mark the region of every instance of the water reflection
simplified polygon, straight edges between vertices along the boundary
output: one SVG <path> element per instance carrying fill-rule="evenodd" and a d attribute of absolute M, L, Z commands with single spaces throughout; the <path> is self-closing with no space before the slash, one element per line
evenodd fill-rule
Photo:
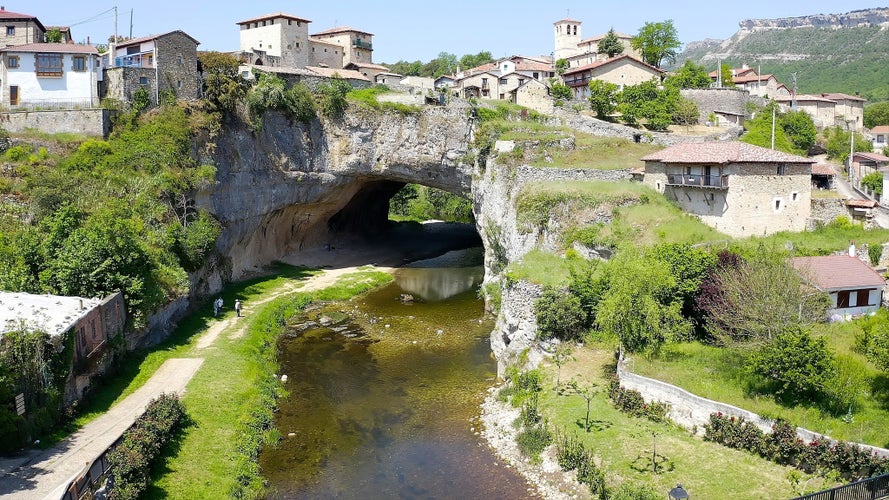
<path fill-rule="evenodd" d="M 400 288 L 406 292 L 426 301 L 437 302 L 460 294 L 467 291 L 476 289 L 483 279 L 483 269 L 479 267 L 466 267 L 464 268 L 424 268 L 420 269 L 408 268 L 399 269 L 394 275 L 395 281 Z"/>

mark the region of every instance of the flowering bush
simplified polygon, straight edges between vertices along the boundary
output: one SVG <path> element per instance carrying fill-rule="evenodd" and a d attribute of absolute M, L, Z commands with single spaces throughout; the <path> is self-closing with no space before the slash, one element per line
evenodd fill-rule
<path fill-rule="evenodd" d="M 655 422 L 661 422 L 666 420 L 666 416 L 670 408 L 669 404 L 662 402 L 646 403 L 642 395 L 638 391 L 621 387 L 618 379 L 614 376 L 610 384 L 609 396 L 616 408 L 623 412 L 637 417 L 646 418 Z"/>

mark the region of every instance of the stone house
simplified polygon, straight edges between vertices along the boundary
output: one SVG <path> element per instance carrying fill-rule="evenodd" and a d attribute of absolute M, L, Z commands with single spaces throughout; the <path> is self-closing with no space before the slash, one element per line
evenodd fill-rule
<path fill-rule="evenodd" d="M 46 27 L 35 16 L 8 11 L 2 6 L 0 6 L 0 25 L 4 34 L 0 39 L 0 47 L 5 47 L 41 43 L 45 42 Z"/>
<path fill-rule="evenodd" d="M 551 115 L 554 109 L 554 101 L 551 96 L 550 89 L 548 85 L 538 80 L 532 79 L 526 81 L 516 88 L 509 92 L 509 98 L 511 102 L 528 108 L 544 114 Z"/>
<path fill-rule="evenodd" d="M 403 78 L 398 82 L 402 85 L 412 87 L 420 90 L 424 92 L 438 88 L 436 85 L 436 80 L 430 77 L 408 76 Z"/>
<path fill-rule="evenodd" d="M 105 74 L 104 97 L 114 98 L 125 102 L 132 102 L 134 92 L 140 87 L 148 90 L 152 103 L 156 105 L 165 92 L 172 92 L 178 99 L 193 100 L 201 98 L 201 84 L 198 70 L 197 47 L 201 43 L 180 29 L 167 33 L 131 39 L 115 45 L 109 50 L 111 54 Z"/>
<path fill-rule="evenodd" d="M 859 152 L 855 152 L 852 156 L 850 177 L 852 182 L 860 182 L 861 179 L 869 174 L 876 172 L 881 172 L 885 169 L 889 168 L 889 158 L 879 153 Z"/>
<path fill-rule="evenodd" d="M 591 64 L 608 59 L 607 53 L 600 53 L 598 45 L 607 33 L 584 39 L 582 35 L 582 21 L 566 18 L 553 23 L 555 43 L 553 55 L 554 60 L 565 59 L 569 68 L 575 68 Z M 623 54 L 642 60 L 642 53 L 632 48 L 631 41 L 633 37 L 619 32 L 614 32 L 624 48 Z"/>
<path fill-rule="evenodd" d="M 566 85 L 572 88 L 575 99 L 585 99 L 589 97 L 589 83 L 593 80 L 600 80 L 618 85 L 620 89 L 655 79 L 660 79 L 666 72 L 629 55 L 621 55 L 614 58 L 567 70 L 562 76 Z"/>
<path fill-rule="evenodd" d="M 403 78 L 403 76 L 395 73 L 387 72 L 382 72 L 375 75 L 374 82 L 378 84 L 386 85 L 399 83 Z"/>
<path fill-rule="evenodd" d="M 877 311 L 881 307 L 886 280 L 867 264 L 855 256 L 849 255 L 832 255 L 830 256 L 802 257 L 791 259 L 791 266 L 804 278 L 819 290 L 829 294 L 832 306 L 828 313 L 829 317 L 835 317 L 847 319 Z M 849 251 L 854 253 L 854 245 Z"/>
<path fill-rule="evenodd" d="M 873 148 L 874 152 L 882 152 L 884 148 L 889 147 L 889 125 L 883 125 L 881 126 L 877 126 L 871 129 L 871 133 L 873 136 Z"/>
<path fill-rule="evenodd" d="M 499 87 L 500 75 L 492 71 L 486 71 L 484 72 L 476 73 L 458 80 L 456 84 L 461 97 L 468 98 L 495 98 L 499 96 Z"/>
<path fill-rule="evenodd" d="M 863 127 L 863 116 L 864 104 L 866 100 L 860 97 L 841 93 L 822 93 L 821 96 L 835 102 L 835 123 L 839 125 L 847 125 L 851 124 L 852 129 L 857 130 Z"/>
<path fill-rule="evenodd" d="M 68 381 L 65 398 L 67 402 L 78 399 L 89 384 L 90 375 L 104 369 L 103 355 L 108 351 L 112 340 L 123 334 L 126 323 L 126 309 L 122 294 L 118 292 L 103 299 L 30 294 L 13 292 L 0 292 L 0 343 L 4 333 L 22 328 L 45 331 L 61 349 L 64 345 L 66 335 L 74 334 L 74 348 L 71 373 Z"/>
<path fill-rule="evenodd" d="M 343 52 L 343 57 L 342 64 L 345 68 L 349 63 L 360 64 L 373 64 L 373 34 L 367 32 L 346 26 L 342 26 L 316 33 L 311 35 L 312 39 L 335 44 L 342 48 Z"/>
<path fill-rule="evenodd" d="M 370 63 L 349 63 L 344 66 L 344 69 L 355 71 L 366 77 L 371 81 L 375 81 L 377 76 L 377 75 L 386 74 L 392 75 L 388 67 Z M 401 77 L 400 75 L 394 75 L 399 77 L 392 80 L 392 84 L 399 81 Z"/>
<path fill-rule="evenodd" d="M 240 50 L 247 63 L 254 65 L 283 66 L 304 67 L 312 64 L 311 59 L 311 49 L 308 39 L 308 26 L 311 21 L 307 19 L 279 12 L 240 21 L 236 23 L 239 27 L 240 41 Z M 339 54 L 339 64 L 334 67 L 341 67 L 341 54 Z"/>
<path fill-rule="evenodd" d="M 801 94 L 794 97 L 787 96 L 775 98 L 775 101 L 782 105 L 782 109 L 801 110 L 805 112 L 811 116 L 815 126 L 820 129 L 831 127 L 835 125 L 836 106 L 836 102 L 819 95 L 813 95 Z"/>
<path fill-rule="evenodd" d="M 677 203 L 684 211 L 696 215 L 706 224 L 732 237 L 742 237 L 771 234 L 782 231 L 804 231 L 811 212 L 811 177 L 813 160 L 736 141 L 677 144 L 642 158 L 645 163 L 644 183 Z"/>
<path fill-rule="evenodd" d="M 93 46 L 61 43 L 31 43 L 22 45 L 8 46 L 0 49 L 0 105 L 5 109 L 15 110 L 90 108 L 99 105 L 98 85 L 104 79 L 98 52 Z"/>

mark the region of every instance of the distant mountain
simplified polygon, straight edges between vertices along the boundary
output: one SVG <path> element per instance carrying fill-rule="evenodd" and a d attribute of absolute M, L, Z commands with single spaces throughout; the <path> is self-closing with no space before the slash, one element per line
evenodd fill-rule
<path fill-rule="evenodd" d="M 841 14 L 823 14 L 781 19 L 750 19 L 739 22 L 740 30 L 727 40 L 710 39 L 689 43 L 677 59 L 677 65 L 689 59 L 715 70 L 717 59 L 737 67 L 745 63 L 754 68 L 760 67 L 763 74 L 773 73 L 782 83 L 791 86 L 793 72 L 797 75 L 798 93 L 831 92 L 858 93 L 869 100 L 889 100 L 889 8 L 873 8 Z"/>

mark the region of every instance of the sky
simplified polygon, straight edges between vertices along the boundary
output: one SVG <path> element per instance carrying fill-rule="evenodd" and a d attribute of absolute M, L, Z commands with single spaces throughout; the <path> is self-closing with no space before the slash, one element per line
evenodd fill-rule
<path fill-rule="evenodd" d="M 235 22 L 271 13 L 282 12 L 311 20 L 310 34 L 334 27 L 347 25 L 374 34 L 374 63 L 393 63 L 400 60 L 428 62 L 443 51 L 461 56 L 489 50 L 495 58 L 517 55 L 550 55 L 554 48 L 553 22 L 568 17 L 582 21 L 583 38 L 603 33 L 610 28 L 633 36 L 644 23 L 672 19 L 683 43 L 711 38 L 727 38 L 738 30 L 738 24 L 742 19 L 789 17 L 822 13 L 840 13 L 883 5 L 853 0 L 841 2 L 834 0 L 749 0 L 738 2 L 719 0 L 674 2 L 666 0 L 561 1 L 539 0 L 453 0 L 449 2 L 350 0 L 305 2 L 261 0 L 242 1 L 172 0 L 118 0 L 118 34 L 130 35 L 130 19 L 132 11 L 132 35 L 138 37 L 181 29 L 201 42 L 199 50 L 233 51 L 239 49 L 239 32 Z M 70 25 L 76 42 L 104 43 L 115 30 L 114 2 L 106 0 L 0 0 L 8 11 L 34 15 L 45 25 Z"/>

